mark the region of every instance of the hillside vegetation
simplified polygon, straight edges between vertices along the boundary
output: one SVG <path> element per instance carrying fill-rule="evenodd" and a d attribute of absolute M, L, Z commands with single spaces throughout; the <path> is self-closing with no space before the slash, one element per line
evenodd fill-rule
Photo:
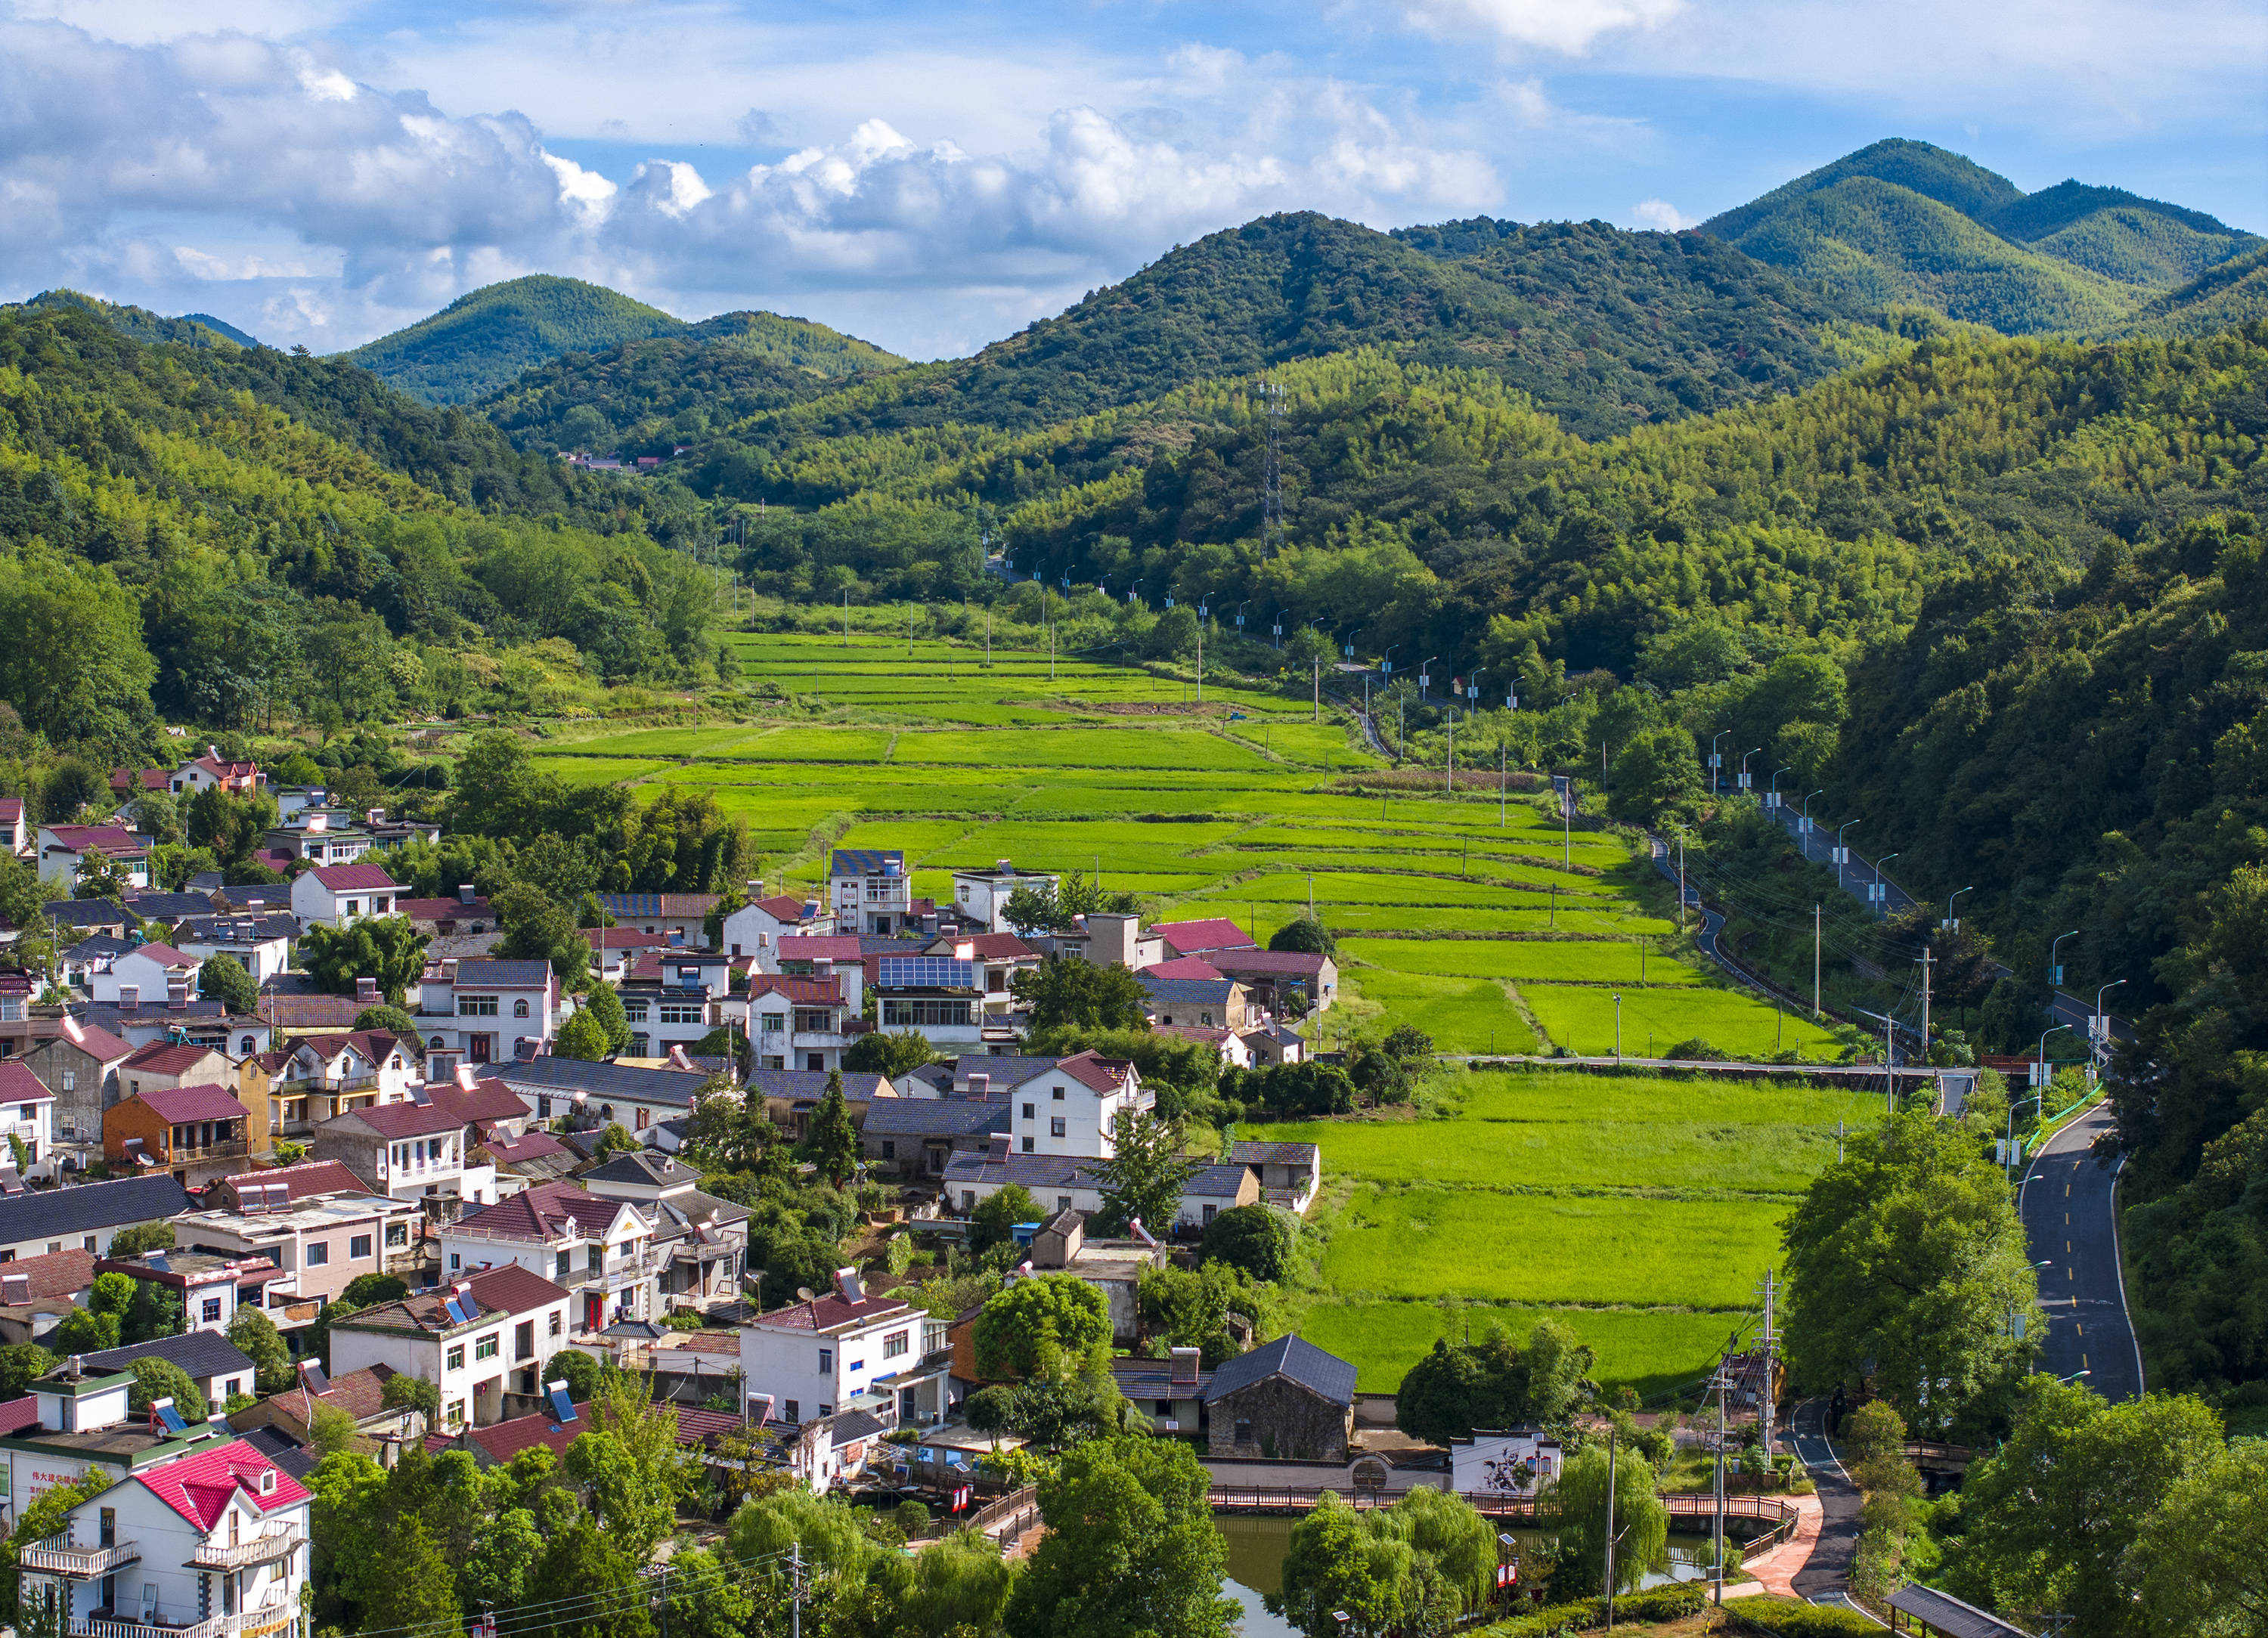
<path fill-rule="evenodd" d="M 23 303 L 0 305 L 0 312 L 35 312 L 74 309 L 92 313 L 122 334 L 147 343 L 176 343 L 205 349 L 226 346 L 258 346 L 250 337 L 219 320 L 200 314 L 170 318 L 136 305 L 112 303 L 63 287 L 40 293 Z"/>
<path fill-rule="evenodd" d="M 1702 229 L 1777 267 L 1869 305 L 1911 304 L 2011 334 L 2108 328 L 2130 315 L 2138 303 L 2259 247 L 2260 241 L 2201 212 L 2072 180 L 2028 196 L 2005 178 L 1928 143 L 1892 139 L 1873 144 L 1703 224 Z"/>
<path fill-rule="evenodd" d="M 902 360 L 822 326 L 763 312 L 732 312 L 695 325 L 603 287 L 572 279 L 538 274 L 471 291 L 430 318 L 341 355 L 413 397 L 437 403 L 467 403 L 500 391 L 524 372 L 570 353 L 601 352 L 630 342 L 667 335 L 728 346 L 822 376 L 892 367 Z"/>

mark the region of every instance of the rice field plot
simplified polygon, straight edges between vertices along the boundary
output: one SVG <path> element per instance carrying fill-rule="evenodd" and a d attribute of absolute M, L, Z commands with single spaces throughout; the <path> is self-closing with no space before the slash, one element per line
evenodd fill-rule
<path fill-rule="evenodd" d="M 1343 876 L 1383 875 L 1436 885 L 1466 883 L 1480 888 L 1496 887 L 1527 892 L 1599 892 L 1603 885 L 1599 876 L 1561 870 L 1556 861 L 1550 864 L 1463 857 L 1456 852 L 1436 854 L 1381 853 L 1377 855 L 1320 853 L 1292 849 L 1255 857 L 1248 867 L 1267 863 L 1281 872 L 1314 872 Z M 1411 896 L 1422 902 L 1427 895 L 1414 892 Z"/>
<path fill-rule="evenodd" d="M 1781 1012 L 1770 1003 L 1740 992 L 1689 986 L 1624 988 L 1621 993 L 1621 1052 L 1630 1057 L 1658 1056 L 1673 1045 L 1697 1038 L 1723 1051 L 1742 1055 L 1765 1055 L 1790 1049 L 1822 1060 L 1839 1055 L 1835 1038 L 1797 1011 Z M 1525 983 L 1521 995 L 1553 1044 L 1578 1055 L 1602 1055 L 1616 1051 L 1616 1003 L 1603 989 Z"/>
<path fill-rule="evenodd" d="M 1511 907 L 1476 908 L 1447 907 L 1346 906 L 1317 907 L 1326 924 L 1337 932 L 1486 935 L 1550 930 L 1611 933 L 1630 924 L 1616 908 L 1571 910 L 1564 898 L 1556 913 L 1549 907 L 1548 895 L 1505 894 Z M 1234 907 L 1241 887 L 1232 884 L 1202 895 L 1203 904 L 1183 907 L 1192 914 L 1212 914 L 1215 901 Z M 1304 900 L 1272 903 L 1287 917 L 1296 906 L 1304 914 Z"/>
<path fill-rule="evenodd" d="M 1698 984 L 1702 975 L 1694 968 L 1640 948 L 1636 940 L 1484 940 L 1431 941 L 1347 938 L 1339 944 L 1342 964 L 1351 959 L 1402 973 L 1509 980 L 1667 984 Z"/>
<path fill-rule="evenodd" d="M 1832 1134 L 1839 1120 L 1855 1127 L 1881 1114 L 1879 1096 L 1836 1087 L 1815 1087 L 1785 1080 L 1737 1081 L 1701 1076 L 1663 1076 L 1537 1069 L 1509 1071 L 1482 1070 L 1467 1073 L 1457 1083 L 1460 1120 L 1506 1122 L 1592 1120 L 1619 1126 L 1651 1122 L 1797 1128 Z"/>
<path fill-rule="evenodd" d="M 1316 871 L 1310 875 L 1285 870 L 1272 872 L 1237 885 L 1233 892 L 1254 900 L 1306 903 L 1311 893 L 1317 905 L 1498 907 L 1543 905 L 1550 896 L 1548 888 L 1528 886 L 1515 890 L 1492 883 L 1429 875 Z M 1612 897 L 1587 879 L 1579 888 L 1560 878 L 1560 901 L 1572 904 Z"/>
<path fill-rule="evenodd" d="M 551 754 L 647 758 L 708 758 L 731 754 L 733 746 L 758 737 L 759 731 L 741 724 L 725 723 L 706 727 L 664 727 L 630 730 L 570 741 L 556 742 L 547 747 Z"/>
<path fill-rule="evenodd" d="M 1425 1032 L 1440 1052 L 1469 1054 L 1537 1052 L 1541 1042 L 1501 983 L 1484 979 L 1415 974 L 1376 969 L 1342 969 L 1342 982 L 1385 1009 L 1381 1023 L 1386 1029 L 1406 1025 Z"/>
<path fill-rule="evenodd" d="M 1193 854 L 1235 835 L 1240 826 L 1233 821 L 1148 822 L 1124 820 L 1055 823 L 1006 819 L 968 834 L 939 863 L 989 864 L 1000 856 L 1031 862 L 1044 869 L 1092 868 L 1096 855 L 1126 868 L 1182 870 L 1220 876 L 1239 867 L 1235 859 L 1217 854 L 1194 859 Z"/>
<path fill-rule="evenodd" d="M 953 856 L 955 843 L 979 826 L 968 819 L 909 819 L 895 818 L 882 820 L 863 820 L 852 826 L 831 845 L 841 848 L 898 848 L 903 852 L 909 868 L 924 864 L 938 856 Z"/>
<path fill-rule="evenodd" d="M 892 740 L 892 733 L 886 729 L 794 727 L 777 729 L 751 739 L 736 742 L 728 752 L 719 753 L 736 760 L 781 762 L 834 763 L 881 763 Z"/>
<path fill-rule="evenodd" d="M 1778 1224 L 1790 1210 L 1787 1200 L 1666 1199 L 1624 1194 L 1524 1194 L 1479 1190 L 1361 1186 L 1354 1191 L 1338 1221 L 1322 1265 L 1325 1279 L 1339 1294 L 1388 1297 L 1454 1296 L 1499 1302 L 1609 1304 L 1731 1309 L 1748 1307 L 1757 1273 L 1778 1257 Z"/>
<path fill-rule="evenodd" d="M 673 765 L 661 761 L 538 753 L 530 760 L 536 771 L 551 775 L 569 786 L 584 787 L 630 782 L 667 769 Z"/>
<path fill-rule="evenodd" d="M 1711 1369 L 1731 1326 L 1727 1316 L 1716 1312 L 1642 1308 L 1544 1307 L 1513 1304 L 1449 1304 L 1424 1301 L 1326 1300 L 1309 1307 L 1299 1333 L 1306 1340 L 1356 1364 L 1360 1392 L 1396 1392 L 1407 1372 L 1442 1337 L 1479 1340 L 1496 1323 L 1523 1342 L 1541 1319 L 1550 1318 L 1566 1325 L 1595 1353 L 1593 1377 L 1609 1389 L 1629 1385 L 1645 1399 L 1684 1390 Z"/>
<path fill-rule="evenodd" d="M 1255 753 L 1214 735 L 1172 729 L 1074 729 L 902 731 L 890 760 L 900 764 L 1038 768 L 1079 766 L 1108 768 L 1168 768 L 1258 769 L 1267 765 Z"/>
<path fill-rule="evenodd" d="M 1273 756 L 1321 769 L 1328 760 L 1332 768 L 1381 767 L 1384 761 L 1359 744 L 1351 727 L 1341 721 L 1328 720 L 1319 724 L 1309 721 L 1279 722 L 1249 720 L 1222 724 L 1225 731 L 1262 748 Z"/>

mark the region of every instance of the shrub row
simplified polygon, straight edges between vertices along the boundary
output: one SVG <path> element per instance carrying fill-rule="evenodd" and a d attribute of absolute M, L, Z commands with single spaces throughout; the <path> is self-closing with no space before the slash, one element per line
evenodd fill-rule
<path fill-rule="evenodd" d="M 1854 1610 L 1830 1605 L 1817 1605 L 1767 1594 L 1728 1599 L 1723 1607 L 1742 1630 L 1768 1634 L 1772 1638 L 1850 1638 L 1853 1635 L 1879 1634 L 1881 1626 Z"/>
<path fill-rule="evenodd" d="M 1484 1627 L 1477 1638 L 1550 1638 L 1602 1627 L 1606 1617 L 1604 1598 L 1593 1598 L 1548 1606 Z M 1681 1619 L 1698 1612 L 1705 1604 L 1705 1592 L 1698 1583 L 1680 1583 L 1620 1596 L 1614 1602 L 1616 1621 L 1658 1623 Z"/>

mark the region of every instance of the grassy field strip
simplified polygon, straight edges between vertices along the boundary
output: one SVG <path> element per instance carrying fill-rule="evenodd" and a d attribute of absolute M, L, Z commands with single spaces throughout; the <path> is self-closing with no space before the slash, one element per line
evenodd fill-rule
<path fill-rule="evenodd" d="M 1363 999 L 1383 1006 L 1388 1025 L 1409 1025 L 1426 1032 L 1440 1052 L 1477 1054 L 1538 1052 L 1542 1043 L 1502 984 L 1485 980 L 1401 973 L 1380 969 L 1342 970 L 1343 984 L 1351 984 Z"/>
<path fill-rule="evenodd" d="M 1791 1048 L 1822 1057 L 1834 1055 L 1834 1036 L 1796 1011 L 1781 1014 L 1746 994 L 1700 988 L 1647 987 L 1624 989 L 1621 1005 L 1621 1051 L 1629 1057 L 1653 1056 L 1675 1044 L 1699 1037 L 1722 1051 L 1765 1055 Z M 1554 1044 L 1579 1055 L 1599 1055 L 1615 1051 L 1616 1004 L 1609 995 L 1599 988 L 1530 983 L 1521 985 L 1521 996 Z"/>
<path fill-rule="evenodd" d="M 1403 973 L 1491 979 L 1638 984 L 1659 985 L 1697 984 L 1702 973 L 1668 957 L 1640 951 L 1633 939 L 1574 941 L 1506 940 L 1431 942 L 1355 938 L 1343 939 L 1340 948 L 1342 965 L 1351 959 Z"/>
<path fill-rule="evenodd" d="M 1779 1224 L 1791 1201 L 1500 1194 L 1474 1189 L 1391 1188 L 1363 1184 L 1350 1198 L 1323 1260 L 1323 1274 L 1342 1294 L 1393 1297 L 1454 1296 L 1505 1302 L 1620 1304 L 1731 1309 L 1747 1306 L 1756 1274 L 1777 1257 Z"/>
<path fill-rule="evenodd" d="M 1493 1322 L 1523 1341 L 1540 1319 L 1550 1318 L 1569 1326 L 1595 1353 L 1594 1377 L 1605 1384 L 1632 1385 L 1643 1398 L 1679 1391 L 1708 1373 L 1736 1318 L 1719 1312 L 1636 1308 L 1548 1307 L 1515 1304 L 1446 1304 L 1421 1300 L 1318 1302 L 1309 1308 L 1300 1329 L 1304 1339 L 1357 1363 L 1359 1390 L 1385 1392 L 1397 1389 L 1406 1371 L 1442 1336 L 1482 1338 Z"/>
<path fill-rule="evenodd" d="M 1316 871 L 1312 874 L 1275 871 L 1240 885 L 1236 891 L 1256 900 L 1306 902 L 1311 894 L 1319 906 L 1497 907 L 1547 905 L 1556 886 L 1559 900 L 1572 907 L 1613 901 L 1614 895 L 1594 878 L 1584 878 L 1579 886 L 1567 878 L 1512 889 L 1490 883 L 1430 876 Z"/>
<path fill-rule="evenodd" d="M 1602 1075 L 1574 1070 L 1483 1071 L 1468 1072 L 1452 1088 L 1461 1098 L 1458 1113 L 1462 1120 L 1492 1122 L 1596 1120 L 1619 1127 L 1658 1121 L 1733 1125 L 1790 1124 L 1832 1133 L 1838 1118 L 1854 1124 L 1879 1114 L 1878 1095 L 1778 1082 L 1744 1082 L 1624 1074 Z"/>

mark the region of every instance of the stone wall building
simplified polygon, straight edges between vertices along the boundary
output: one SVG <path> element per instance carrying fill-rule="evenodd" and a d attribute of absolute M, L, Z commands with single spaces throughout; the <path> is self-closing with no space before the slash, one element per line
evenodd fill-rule
<path fill-rule="evenodd" d="M 1294 1336 L 1285 1335 L 1218 1366 L 1204 1392 L 1209 1456 L 1335 1461 L 1345 1459 L 1353 1430 L 1356 1367 Z"/>

